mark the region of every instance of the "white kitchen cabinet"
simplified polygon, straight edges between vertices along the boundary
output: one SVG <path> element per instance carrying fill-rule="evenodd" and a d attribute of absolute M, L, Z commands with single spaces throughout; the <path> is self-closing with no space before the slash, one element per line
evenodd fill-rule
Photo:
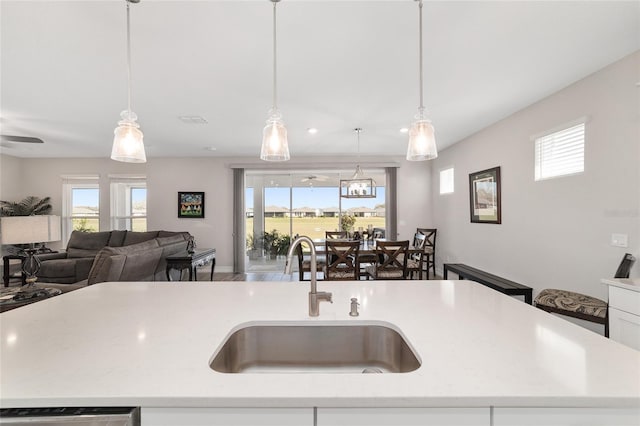
<path fill-rule="evenodd" d="M 142 407 L 141 412 L 141 426 L 313 426 L 313 408 L 148 408 Z"/>
<path fill-rule="evenodd" d="M 640 426 L 640 408 L 501 408 L 494 408 L 492 426 L 614 426 Z"/>
<path fill-rule="evenodd" d="M 610 333 L 609 338 L 640 351 L 640 316 L 636 315 L 613 308 L 609 307 L 609 313 Z"/>
<path fill-rule="evenodd" d="M 601 281 L 608 286 L 609 310 L 609 337 L 613 340 L 640 351 L 640 279 L 609 279 Z"/>
<path fill-rule="evenodd" d="M 440 426 L 490 426 L 490 408 L 485 408 L 318 408 L 317 419 L 317 426 Z"/>

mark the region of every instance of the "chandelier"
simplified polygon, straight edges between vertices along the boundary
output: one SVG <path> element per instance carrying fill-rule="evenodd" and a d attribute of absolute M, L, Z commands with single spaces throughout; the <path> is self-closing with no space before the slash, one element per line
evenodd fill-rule
<path fill-rule="evenodd" d="M 343 198 L 376 198 L 376 183 L 374 179 L 366 177 L 359 164 L 357 164 L 355 172 L 351 178 L 352 179 L 346 179 L 340 180 L 340 196 Z M 357 145 L 358 161 L 359 163 L 360 151 L 360 133 L 362 132 L 362 128 L 355 128 L 354 130 L 357 135 Z"/>

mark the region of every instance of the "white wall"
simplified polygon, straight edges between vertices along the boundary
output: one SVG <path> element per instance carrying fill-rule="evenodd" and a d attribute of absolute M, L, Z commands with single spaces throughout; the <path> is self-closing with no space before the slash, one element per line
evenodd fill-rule
<path fill-rule="evenodd" d="M 612 277 L 624 253 L 640 254 L 640 89 L 636 84 L 640 81 L 640 51 L 479 132 L 443 151 L 432 166 L 433 215 L 438 226 L 437 262 L 462 262 L 534 287 L 534 293 L 545 288 L 560 288 L 581 292 L 606 300 L 606 288 L 599 283 L 602 277 Z M 585 171 L 581 174 L 538 182 L 534 182 L 534 149 L 531 136 L 583 116 L 589 116 L 586 126 Z M 502 224 L 470 224 L 468 174 L 500 165 L 502 177 Z M 439 169 L 455 166 L 455 193 L 439 196 Z M 628 249 L 610 246 L 611 233 L 625 233 L 629 239 Z M 631 271 L 634 276 L 640 276 L 640 264 Z"/>
<path fill-rule="evenodd" d="M 252 163 L 267 168 L 278 168 L 274 165 L 252 158 L 150 158 L 146 164 L 131 164 L 115 162 L 107 158 L 95 159 L 20 159 L 0 154 L 0 167 L 2 171 L 0 185 L 0 199 L 18 201 L 29 195 L 41 197 L 50 196 L 54 214 L 62 215 L 62 174 L 100 174 L 101 188 L 108 188 L 108 174 L 147 174 L 147 190 L 148 230 L 160 229 L 190 232 L 194 236 L 199 247 L 215 247 L 217 251 L 216 271 L 231 271 L 233 263 L 232 207 L 233 197 L 233 174 L 230 165 Z M 398 231 L 401 238 L 411 238 L 417 227 L 431 225 L 430 202 L 430 165 L 426 163 L 411 163 L 399 158 L 370 158 L 360 162 L 365 168 L 367 162 L 397 162 L 400 166 L 398 173 Z M 177 214 L 177 191 L 205 191 L 205 219 L 178 219 Z M 343 162 L 346 169 L 355 167 L 355 159 L 323 157 L 311 159 L 299 158 L 287 163 L 287 167 L 313 162 L 319 168 Z M 108 190 L 101 192 L 101 205 L 109 205 Z M 59 249 L 61 244 L 52 243 L 48 247 Z"/>

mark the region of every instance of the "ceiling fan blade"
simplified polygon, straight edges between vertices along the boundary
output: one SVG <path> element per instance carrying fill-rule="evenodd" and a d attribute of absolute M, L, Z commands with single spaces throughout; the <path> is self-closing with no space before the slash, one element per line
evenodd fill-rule
<path fill-rule="evenodd" d="M 43 143 L 45 142 L 41 139 L 34 137 L 17 136 L 7 135 L 0 135 L 0 139 L 3 141 L 9 142 L 30 143 Z"/>

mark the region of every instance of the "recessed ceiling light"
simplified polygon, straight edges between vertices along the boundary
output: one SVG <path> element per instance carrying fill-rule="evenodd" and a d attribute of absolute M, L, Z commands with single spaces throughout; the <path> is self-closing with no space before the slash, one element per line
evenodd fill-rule
<path fill-rule="evenodd" d="M 210 146 L 212 147 L 207 147 L 206 150 L 212 151 L 216 151 L 217 149 L 216 147 Z"/>
<path fill-rule="evenodd" d="M 318 131 L 318 129 L 316 128 L 308 128 L 307 131 L 309 134 L 316 134 Z"/>
<path fill-rule="evenodd" d="M 400 129 L 400 132 L 402 133 L 406 133 L 410 130 L 408 128 L 404 127 Z"/>

